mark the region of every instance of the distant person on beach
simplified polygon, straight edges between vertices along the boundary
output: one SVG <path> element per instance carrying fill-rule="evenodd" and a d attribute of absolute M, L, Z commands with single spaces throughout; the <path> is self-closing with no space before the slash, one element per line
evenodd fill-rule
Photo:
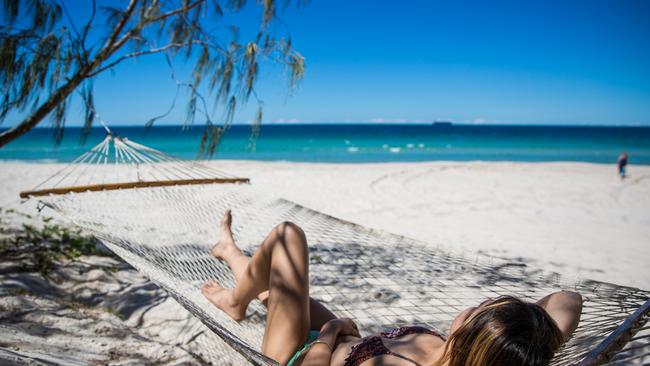
<path fill-rule="evenodd" d="M 626 177 L 626 167 L 628 163 L 628 156 L 627 152 L 624 152 L 620 155 L 619 155 L 617 163 L 619 175 L 621 179 L 625 179 Z"/>
<path fill-rule="evenodd" d="M 262 342 L 262 353 L 284 365 L 324 365 L 367 366 L 380 364 L 453 366 L 472 365 L 547 365 L 555 352 L 571 335 L 578 325 L 582 307 L 582 297 L 577 293 L 565 291 L 556 292 L 546 296 L 535 303 L 528 302 L 509 296 L 488 299 L 459 313 L 452 322 L 449 338 L 422 326 L 399 327 L 391 331 L 362 338 L 353 320 L 337 317 L 322 304 L 309 296 L 309 255 L 306 238 L 301 228 L 290 222 L 281 223 L 272 230 L 252 257 L 246 256 L 235 243 L 231 230 L 232 217 L 229 209 L 221 220 L 220 240 L 210 252 L 214 257 L 225 260 L 232 270 L 237 283 L 234 289 L 226 289 L 213 280 L 205 284 L 201 291 L 209 301 L 236 321 L 243 320 L 249 303 L 256 297 L 267 307 L 267 321 Z"/>

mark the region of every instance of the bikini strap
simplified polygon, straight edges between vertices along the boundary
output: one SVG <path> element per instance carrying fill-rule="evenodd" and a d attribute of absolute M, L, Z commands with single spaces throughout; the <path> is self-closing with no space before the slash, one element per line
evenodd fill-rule
<path fill-rule="evenodd" d="M 398 338 L 406 335 L 413 334 L 428 334 L 436 336 L 445 339 L 442 335 L 435 331 L 421 326 L 404 326 L 402 327 L 396 328 L 388 332 L 382 332 L 381 335 L 382 337 L 391 339 L 394 338 Z"/>
<path fill-rule="evenodd" d="M 388 354 L 402 359 L 410 362 L 417 366 L 419 366 L 421 365 L 414 360 L 410 358 L 394 352 L 389 350 L 388 349 L 389 353 Z"/>

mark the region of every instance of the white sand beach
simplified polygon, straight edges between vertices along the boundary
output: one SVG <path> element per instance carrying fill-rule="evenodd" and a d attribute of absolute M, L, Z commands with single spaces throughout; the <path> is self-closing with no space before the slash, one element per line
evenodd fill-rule
<path fill-rule="evenodd" d="M 360 164 L 315 164 L 278 162 L 216 161 L 209 164 L 229 173 L 250 178 L 256 188 L 326 213 L 361 224 L 470 253 L 481 252 L 500 257 L 516 258 L 532 266 L 562 274 L 566 280 L 591 279 L 650 289 L 650 274 L 647 269 L 650 252 L 650 166 L 630 166 L 628 179 L 620 181 L 614 166 L 583 163 L 508 163 L 466 162 Z M 196 361 L 201 348 L 192 342 L 204 329 L 158 289 L 145 287 L 146 280 L 127 266 L 121 266 L 109 274 L 89 278 L 80 274 L 116 264 L 95 258 L 86 258 L 82 268 L 73 270 L 64 266 L 54 268 L 56 286 L 44 286 L 38 275 L 21 273 L 3 260 L 0 311 L 5 319 L 0 343 L 19 353 L 42 356 L 46 353 L 88 362 L 162 360 L 167 364 Z M 32 212 L 35 206 L 18 204 L 18 191 L 30 189 L 63 166 L 56 164 L 5 163 L 0 163 L 0 207 Z M 87 293 L 76 301 L 85 304 L 83 308 L 67 306 L 68 313 L 54 310 L 64 302 L 58 293 L 78 290 L 80 282 Z M 53 345 L 47 332 L 25 330 L 45 325 L 65 327 L 68 333 L 57 335 L 59 342 Z M 140 302 L 140 308 L 123 313 L 119 301 Z M 39 310 L 17 320 L 16 315 L 25 307 Z M 14 291 L 18 284 L 28 291 Z M 92 306 L 111 311 L 95 311 Z M 89 321 L 78 321 L 81 316 L 87 317 Z M 10 292 L 2 286 L 14 286 Z M 93 300 L 96 292 L 102 300 Z M 44 342 L 51 346 L 41 350 Z M 187 338 L 175 339 L 182 333 Z"/>
<path fill-rule="evenodd" d="M 581 163 L 442 162 L 430 163 L 328 164 L 238 161 L 213 161 L 212 166 L 235 175 L 249 177 L 256 188 L 312 208 L 350 221 L 439 245 L 534 261 L 542 268 L 556 271 L 570 278 L 593 279 L 649 289 L 650 273 L 646 272 L 650 249 L 650 166 L 630 166 L 628 179 L 620 181 L 613 165 Z M 32 188 L 64 165 L 53 164 L 2 163 L 0 167 L 0 208 L 18 204 L 18 192 Z"/>
<path fill-rule="evenodd" d="M 623 182 L 618 178 L 614 166 L 583 163 L 433 163 L 345 165 L 279 163 L 243 163 L 229 162 L 221 164 L 226 171 L 235 171 L 251 178 L 254 185 L 312 208 L 361 224 L 418 239 L 431 244 L 465 249 L 470 252 L 481 251 L 497 256 L 520 257 L 547 270 L 557 271 L 569 279 L 592 279 L 650 289 L 650 274 L 646 271 L 650 254 L 650 166 L 634 166 L 630 168 L 630 177 Z"/>

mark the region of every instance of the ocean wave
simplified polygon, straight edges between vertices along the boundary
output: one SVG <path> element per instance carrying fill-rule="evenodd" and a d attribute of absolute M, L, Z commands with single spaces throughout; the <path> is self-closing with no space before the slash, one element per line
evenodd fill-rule
<path fill-rule="evenodd" d="M 17 163 L 38 164 L 51 164 L 60 163 L 63 162 L 57 159 L 48 158 L 40 159 L 15 159 L 9 158 L 7 159 L 0 159 L 0 163 Z"/>

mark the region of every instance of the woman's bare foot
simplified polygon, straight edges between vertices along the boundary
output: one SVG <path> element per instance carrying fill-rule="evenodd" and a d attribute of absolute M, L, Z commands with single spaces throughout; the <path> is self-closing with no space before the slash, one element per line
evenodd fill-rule
<path fill-rule="evenodd" d="M 227 210 L 221 220 L 220 225 L 220 237 L 219 241 L 216 245 L 212 247 L 211 251 L 211 255 L 218 259 L 222 259 L 226 260 L 230 255 L 237 254 L 241 251 L 236 245 L 232 233 L 231 229 L 232 221 L 232 217 L 231 210 Z"/>
<path fill-rule="evenodd" d="M 245 314 L 246 308 L 241 306 L 236 303 L 233 297 L 233 291 L 230 289 L 226 289 L 214 281 L 209 281 L 201 287 L 201 291 L 208 300 L 218 308 L 226 313 L 235 321 L 239 322 L 245 318 Z"/>

